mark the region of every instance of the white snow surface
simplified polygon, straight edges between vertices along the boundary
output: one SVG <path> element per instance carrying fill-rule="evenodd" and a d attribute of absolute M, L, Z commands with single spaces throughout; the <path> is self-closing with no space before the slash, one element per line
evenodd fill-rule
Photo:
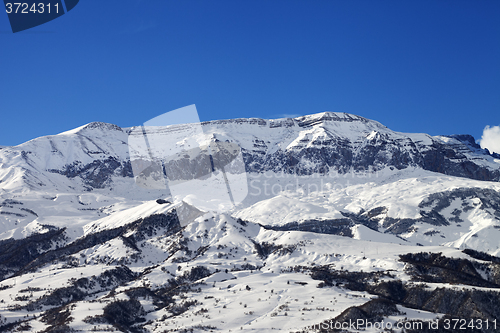
<path fill-rule="evenodd" d="M 133 129 L 122 129 L 112 124 L 93 123 L 56 135 L 38 138 L 14 147 L 0 147 L 0 239 L 18 239 L 48 231 L 47 225 L 65 229 L 66 243 L 118 228 L 152 215 L 163 214 L 193 206 L 201 211 L 178 234 L 170 235 L 167 230 L 158 230 L 132 247 L 128 241 L 133 232 L 78 251 L 62 261 L 48 262 L 32 271 L 0 281 L 0 319 L 10 323 L 27 318 L 32 332 L 41 332 L 50 326 L 39 315 L 50 307 L 46 305 L 33 312 L 21 307 L 59 288 L 71 286 L 75 279 L 96 277 L 123 265 L 141 277 L 117 286 L 113 293 L 96 283 L 90 297 L 67 304 L 73 320 L 67 324 L 73 329 L 82 331 L 115 329 L 109 324 L 88 321 L 90 317 L 102 315 L 106 305 L 118 300 L 129 300 L 127 292 L 146 286 L 156 292 L 195 267 L 207 267 L 212 273 L 200 280 L 196 288 L 172 297 L 176 303 L 194 302 L 183 314 L 173 316 L 168 307 L 161 307 L 148 296 L 139 297 L 148 331 L 157 332 L 192 329 L 197 333 L 214 326 L 221 332 L 249 331 L 257 332 L 309 330 L 310 326 L 335 317 L 349 307 L 363 304 L 375 296 L 365 292 L 355 292 L 341 287 L 317 288 L 318 282 L 305 272 L 291 270 L 300 266 L 326 266 L 345 271 L 389 272 L 402 281 L 411 280 L 398 256 L 405 253 L 440 252 L 447 257 L 471 259 L 460 250 L 470 248 L 496 255 L 500 254 L 500 221 L 493 211 L 484 208 L 479 199 L 467 203 L 472 208 L 459 215 L 462 222 L 439 226 L 419 222 L 408 232 L 399 236 L 385 232 L 384 221 L 392 219 L 419 219 L 422 214 L 421 202 L 432 194 L 463 188 L 476 188 L 500 191 L 500 184 L 443 175 L 416 168 L 311 176 L 293 176 L 269 172 L 265 174 L 248 174 L 248 196 L 234 207 L 211 212 L 200 198 L 210 197 L 212 188 L 199 180 L 185 185 L 188 196 L 171 198 L 167 189 L 145 189 L 136 185 L 133 178 L 115 174 L 107 187 L 90 189 L 77 177 L 72 178 L 55 172 L 75 163 L 86 165 L 102 158 L 128 159 L 128 135 Z M 154 146 L 156 153 L 175 154 L 178 147 L 206 143 L 208 134 L 214 134 L 218 140 L 236 142 L 243 149 L 268 153 L 278 150 L 300 150 L 314 142 L 336 138 L 347 138 L 358 147 L 387 136 L 395 140 L 408 140 L 430 144 L 436 139 L 451 145 L 460 143 L 455 139 L 394 132 L 375 121 L 344 113 L 327 112 L 293 119 L 264 120 L 255 118 L 214 121 L 203 124 L 204 134 L 189 135 L 191 128 L 185 124 L 154 128 L 156 135 L 174 137 L 172 146 Z M 361 224 L 351 227 L 352 237 L 299 231 L 278 231 L 268 229 L 298 222 L 339 220 L 350 214 L 362 214 L 380 208 L 378 231 Z M 405 314 L 391 316 L 386 319 L 395 323 L 405 318 L 431 320 L 442 315 L 400 307 Z M 256 253 L 256 243 L 279 245 L 285 250 L 272 252 L 266 259 Z M 462 207 L 462 202 L 456 200 L 440 213 L 448 220 L 453 219 L 455 209 Z M 498 160 L 480 155 L 481 164 L 498 170 Z M 158 198 L 169 199 L 174 203 L 158 204 Z M 179 249 L 182 236 L 189 241 Z M 428 288 L 439 288 L 441 284 L 433 284 Z M 266 144 L 255 147 L 258 140 Z M 54 244 L 54 249 L 65 244 Z"/>

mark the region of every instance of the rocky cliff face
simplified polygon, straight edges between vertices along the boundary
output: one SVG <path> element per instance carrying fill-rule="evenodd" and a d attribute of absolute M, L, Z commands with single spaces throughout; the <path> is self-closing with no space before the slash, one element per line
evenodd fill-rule
<path fill-rule="evenodd" d="M 322 113 L 293 119 L 264 120 L 260 119 L 237 119 L 201 123 L 206 142 L 229 142 L 240 147 L 247 172 L 281 172 L 297 175 L 325 174 L 330 172 L 345 173 L 353 171 L 380 170 L 390 167 L 399 170 L 413 167 L 448 175 L 487 181 L 500 181 L 500 164 L 494 161 L 498 156 L 478 147 L 471 136 L 464 135 L 431 137 L 425 134 L 409 134 L 394 132 L 377 122 L 353 115 L 342 113 Z M 132 178 L 133 174 L 127 142 L 131 129 L 122 129 L 115 125 L 100 123 L 92 123 L 80 128 L 54 136 L 38 138 L 22 145 L 3 149 L 0 154 L 1 171 L 0 182 L 12 182 L 12 172 L 18 172 L 26 183 L 35 188 L 43 187 L 55 182 L 49 174 L 61 174 L 71 181 L 66 186 L 84 186 L 86 190 L 112 186 L 113 177 Z M 205 150 L 193 153 L 189 147 L 180 147 L 189 153 L 174 159 L 165 151 L 158 155 L 165 166 L 164 172 L 188 178 L 201 175 L 210 163 L 209 153 Z M 178 144 L 179 138 L 190 135 L 189 128 L 183 125 L 154 129 L 162 134 L 163 145 Z M 235 152 L 221 151 L 221 160 L 231 159 Z"/>
<path fill-rule="evenodd" d="M 295 129 L 295 138 L 290 145 L 283 147 L 283 142 L 278 142 L 279 149 L 273 149 L 278 143 L 258 137 L 253 138 L 254 148 L 243 150 L 248 171 L 255 172 L 271 171 L 293 173 L 299 175 L 310 175 L 316 173 L 327 173 L 331 171 L 342 173 L 351 171 L 380 170 L 386 167 L 392 167 L 400 170 L 410 167 L 419 167 L 426 170 L 454 176 L 480 180 L 495 181 L 500 180 L 499 164 L 492 161 L 495 156 L 477 146 L 471 136 L 463 135 L 448 137 L 433 137 L 423 134 L 408 134 L 393 132 L 376 122 L 352 115 L 328 113 L 282 121 L 262 121 L 254 123 L 270 132 L 275 131 L 279 128 Z"/>

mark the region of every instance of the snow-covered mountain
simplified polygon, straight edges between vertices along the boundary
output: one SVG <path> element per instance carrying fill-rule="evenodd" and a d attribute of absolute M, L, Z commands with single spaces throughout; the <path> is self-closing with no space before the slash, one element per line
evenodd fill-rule
<path fill-rule="evenodd" d="M 394 132 L 377 122 L 349 114 L 328 112 L 290 119 L 235 119 L 201 123 L 203 133 L 194 134 L 191 124 L 147 128 L 152 137 L 162 138 L 162 145 L 151 145 L 148 152 L 135 150 L 130 144 L 142 130 L 95 122 L 57 135 L 38 138 L 20 145 L 0 149 L 0 319 L 0 331 L 26 330 L 36 332 L 104 331 L 159 332 L 244 331 L 331 332 L 340 324 L 360 319 L 392 325 L 399 332 L 397 325 L 415 325 L 410 332 L 435 331 L 430 325 L 439 324 L 443 330 L 449 318 L 476 320 L 467 328 L 492 333 L 500 312 L 489 305 L 500 300 L 500 212 L 500 156 L 481 149 L 470 135 L 435 136 Z M 244 164 L 245 196 L 231 198 L 237 205 L 216 210 L 219 176 L 214 160 L 223 159 L 226 166 L 240 152 Z M 161 165 L 160 174 L 176 181 L 153 187 L 141 186 L 137 168 L 153 173 L 147 165 Z M 210 173 L 198 172 L 207 165 L 211 165 Z M 362 328 L 349 326 L 346 331 L 358 332 Z M 229 170 L 224 179 L 231 181 L 233 175 Z M 190 146 L 194 144 L 210 148 L 204 150 Z M 373 327 L 367 332 L 379 332 L 381 328 Z M 174 186 L 184 189 L 181 196 Z"/>

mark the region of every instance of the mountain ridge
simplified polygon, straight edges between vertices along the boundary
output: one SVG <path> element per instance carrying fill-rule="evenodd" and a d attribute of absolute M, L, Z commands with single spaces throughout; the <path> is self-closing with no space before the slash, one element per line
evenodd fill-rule
<path fill-rule="evenodd" d="M 500 181 L 499 163 L 494 162 L 495 155 L 479 149 L 471 143 L 470 137 L 460 135 L 450 136 L 444 141 L 445 136 L 432 136 L 425 134 L 408 134 L 392 131 L 378 122 L 350 114 L 325 112 L 307 116 L 269 120 L 257 118 L 208 121 L 201 123 L 206 135 L 212 135 L 220 140 L 229 140 L 241 146 L 247 172 L 281 171 L 298 174 L 324 173 L 333 170 L 343 173 L 353 170 L 366 170 L 370 167 L 381 169 L 386 166 L 392 166 L 398 169 L 416 166 L 431 171 L 479 180 Z M 131 132 L 130 128 L 123 129 L 115 125 L 99 122 L 93 122 L 75 129 L 52 136 L 37 138 L 20 145 L 2 149 L 2 155 L 17 152 L 18 156 L 0 157 L 0 164 L 5 165 L 9 159 L 22 158 L 28 165 L 24 169 L 44 172 L 48 170 L 71 177 L 99 164 L 107 173 L 120 172 L 128 178 L 132 173 L 128 164 L 127 135 Z M 90 187 L 103 187 L 107 180 L 92 181 Z M 184 131 L 181 125 L 165 127 L 163 131 L 170 129 Z M 79 146 L 84 155 L 74 155 L 74 146 Z M 36 154 L 43 154 L 37 159 L 47 161 L 40 166 L 40 161 L 34 161 Z M 238 126 L 240 130 L 231 132 L 233 126 Z M 36 179 L 32 184 L 45 183 Z M 64 149 L 71 149 L 63 155 Z M 110 178 L 103 174 L 100 178 Z M 54 155 L 67 158 L 63 160 Z"/>
<path fill-rule="evenodd" d="M 500 324 L 500 312 L 490 304 L 500 300 L 500 200 L 499 164 L 494 156 L 476 146 L 469 135 L 441 136 L 395 132 L 377 122 L 345 113 L 322 113 L 308 116 L 270 120 L 254 118 L 201 122 L 201 130 L 190 124 L 134 129 L 96 121 L 57 135 L 38 138 L 18 146 L 0 149 L 0 331 L 62 332 L 95 331 L 145 332 L 268 331 L 272 328 L 288 332 L 311 332 L 349 319 L 412 325 L 413 332 L 437 322 L 443 330 L 448 317 Z M 213 165 L 231 165 L 212 162 L 210 173 L 197 173 L 207 160 L 221 156 L 229 161 L 240 152 L 245 170 L 226 168 L 226 180 L 241 176 L 249 190 L 245 198 L 223 208 L 203 202 L 217 200 L 220 171 Z M 181 196 L 165 179 L 158 187 L 139 186 L 136 161 L 164 166 L 159 179 L 179 170 L 178 185 L 185 190 Z M 159 140 L 146 151 L 128 144 L 145 132 Z M 202 148 L 212 145 L 219 150 L 192 149 L 193 143 Z M 346 330 L 358 333 L 363 327 Z"/>

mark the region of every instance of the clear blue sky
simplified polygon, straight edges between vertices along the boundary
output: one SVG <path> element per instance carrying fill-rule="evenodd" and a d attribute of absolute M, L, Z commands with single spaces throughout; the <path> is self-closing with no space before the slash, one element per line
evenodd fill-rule
<path fill-rule="evenodd" d="M 77 7 L 60 18 L 31 30 L 12 34 L 6 14 L 0 14 L 0 145 L 15 145 L 39 136 L 58 133 L 94 121 L 110 122 L 123 127 L 138 125 L 162 113 L 195 103 L 202 120 L 242 117 L 276 118 L 285 115 L 301 115 L 327 111 L 347 112 L 377 120 L 396 131 L 436 134 L 469 133 L 479 138 L 485 125 L 500 125 L 500 1 L 424 0 L 328 0 L 243 0 L 239 1 L 145 0 L 81 0 Z"/>

